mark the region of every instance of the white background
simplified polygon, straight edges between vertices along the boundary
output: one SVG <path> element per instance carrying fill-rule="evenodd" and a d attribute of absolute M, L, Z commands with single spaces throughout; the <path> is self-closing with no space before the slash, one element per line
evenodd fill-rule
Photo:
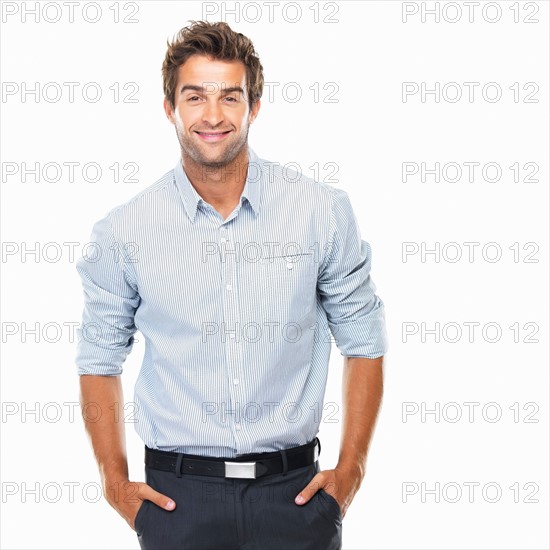
<path fill-rule="evenodd" d="M 390 349 L 386 357 L 385 395 L 368 461 L 367 477 L 344 519 L 344 549 L 548 549 L 548 523 L 548 14 L 548 2 L 480 2 L 470 22 L 466 4 L 440 2 L 440 20 L 420 12 L 435 2 L 318 2 L 319 21 L 315 21 L 314 2 L 300 2 L 301 15 L 281 1 L 271 24 L 265 3 L 244 9 L 245 3 L 236 3 L 240 17 L 222 12 L 222 3 L 160 2 L 119 2 L 119 24 L 111 1 L 98 3 L 102 15 L 80 2 L 70 23 L 68 7 L 57 1 L 23 21 L 23 11 L 34 8 L 35 2 L 3 2 L 1 34 L 2 202 L 2 548 L 139 548 L 135 534 L 103 499 L 94 503 L 99 476 L 77 407 L 78 395 L 73 327 L 79 322 L 84 298 L 75 264 L 96 220 L 158 179 L 176 163 L 180 151 L 174 129 L 163 114 L 161 68 L 168 38 L 193 19 L 223 20 L 252 39 L 263 65 L 266 82 L 278 83 L 271 102 L 265 89 L 260 115 L 251 128 L 249 142 L 262 159 L 298 163 L 311 178 L 313 164 L 337 163 L 337 174 L 321 169 L 318 178 L 348 191 L 364 238 L 373 248 L 372 276 L 386 308 Z M 336 465 L 340 432 L 342 356 L 333 347 L 326 401 L 340 407 L 333 423 L 324 419 L 319 436 L 323 444 L 321 468 Z M 403 162 L 462 165 L 463 175 L 457 182 L 401 175 Z M 21 177 L 22 164 L 78 162 L 72 183 L 66 169 L 58 181 Z M 433 95 L 402 97 L 403 81 L 429 87 L 457 82 L 464 96 L 456 103 L 450 86 L 436 103 Z M 143 445 L 129 423 L 127 437 L 131 478 L 143 481 Z M 139 341 L 124 366 L 125 399 L 129 402 L 144 350 Z M 136 183 L 115 181 L 110 165 L 137 163 Z M 443 249 L 441 256 L 402 255 L 403 245 Z M 54 82 L 64 93 L 55 100 L 55 85 L 48 88 L 50 100 L 20 91 Z M 97 162 L 103 170 L 99 182 L 87 182 L 81 166 Z M 495 163 L 503 170 L 499 181 L 486 181 L 480 168 L 487 163 Z M 481 94 L 484 84 L 498 83 L 503 97 L 491 103 Z M 81 95 L 86 83 L 98 84 L 103 96 L 95 103 Z M 291 82 L 299 84 L 303 97 L 294 103 L 280 91 Z M 133 81 L 139 88 L 132 103 L 123 102 Z M 470 183 L 464 162 L 480 163 Z M 442 415 L 421 417 L 420 410 L 437 406 Z M 538 171 L 529 182 L 525 163 L 536 163 Z M 538 86 L 533 103 L 524 102 L 533 82 Z M 74 102 L 70 102 L 66 82 L 76 82 Z M 479 243 L 470 262 L 465 242 Z M 477 82 L 471 103 L 464 82 Z M 323 101 L 334 87 L 337 83 L 336 103 Z M 421 328 L 438 329 L 439 343 L 433 333 L 421 335 Z M 466 323 L 478 323 L 471 342 Z M 117 103 L 110 88 L 117 83 L 121 94 Z M 319 82 L 320 101 L 314 101 L 313 84 Z M 518 183 L 509 166 L 520 163 Z M 519 82 L 519 100 L 509 88 Z M 500 340 L 493 341 L 495 327 L 501 327 Z M 468 402 L 478 403 L 469 419 Z M 70 242 L 77 243 L 74 258 L 69 253 Z M 418 413 L 403 417 L 404 406 Z M 419 332 L 404 337 L 406 326 Z M 499 246 L 503 257 L 491 261 Z M 38 256 L 21 252 L 36 247 Z M 417 11 L 404 20 L 403 10 Z M 467 487 L 475 484 L 471 502 Z M 454 343 L 457 325 L 463 332 Z M 503 417 L 491 422 L 499 408 Z M 511 327 L 517 324 L 518 343 Z M 495 487 L 502 490 L 494 503 Z"/>

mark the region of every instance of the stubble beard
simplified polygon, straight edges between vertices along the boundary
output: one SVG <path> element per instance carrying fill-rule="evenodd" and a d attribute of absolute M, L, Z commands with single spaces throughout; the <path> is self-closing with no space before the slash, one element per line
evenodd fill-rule
<path fill-rule="evenodd" d="M 209 168 L 222 168 L 232 163 L 242 150 L 243 148 L 247 146 L 247 142 L 250 124 L 247 123 L 245 135 L 241 134 L 238 140 L 234 141 L 228 146 L 224 146 L 219 156 L 216 160 L 212 160 L 205 156 L 199 146 L 191 138 L 186 135 L 181 128 L 176 127 L 176 132 L 182 153 L 182 157 L 185 155 L 189 156 L 198 166 Z"/>

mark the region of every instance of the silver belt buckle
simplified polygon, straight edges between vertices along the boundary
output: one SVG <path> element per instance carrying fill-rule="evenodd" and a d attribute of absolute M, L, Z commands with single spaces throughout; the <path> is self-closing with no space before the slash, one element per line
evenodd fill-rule
<path fill-rule="evenodd" d="M 225 461 L 225 478 L 256 478 L 256 462 L 233 462 Z"/>

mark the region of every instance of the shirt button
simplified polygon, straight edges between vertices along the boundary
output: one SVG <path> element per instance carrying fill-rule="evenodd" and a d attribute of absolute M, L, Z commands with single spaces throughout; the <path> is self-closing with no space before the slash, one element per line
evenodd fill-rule
<path fill-rule="evenodd" d="M 222 237 L 221 240 L 222 243 L 224 243 L 228 240 L 227 239 Z"/>
<path fill-rule="evenodd" d="M 235 334 L 233 333 L 231 333 L 230 336 L 230 338 L 235 338 Z"/>
<path fill-rule="evenodd" d="M 286 264 L 287 269 L 293 269 L 294 265 L 294 264 L 289 262 L 289 263 Z"/>
<path fill-rule="evenodd" d="M 230 291 L 232 290 L 232 286 L 231 284 L 227 284 L 226 287 L 227 290 Z"/>
<path fill-rule="evenodd" d="M 234 378 L 233 381 L 234 384 L 237 385 L 239 384 L 239 380 L 238 378 Z"/>
<path fill-rule="evenodd" d="M 236 423 L 235 426 L 236 430 L 240 430 L 241 429 L 241 425 L 238 423 Z"/>

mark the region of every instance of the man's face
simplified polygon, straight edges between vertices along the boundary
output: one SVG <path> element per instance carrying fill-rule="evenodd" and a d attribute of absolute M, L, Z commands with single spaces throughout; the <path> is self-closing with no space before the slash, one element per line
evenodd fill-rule
<path fill-rule="evenodd" d="M 256 116 L 260 106 L 259 100 L 250 111 L 246 94 L 246 68 L 242 62 L 234 61 L 229 62 L 216 60 L 200 55 L 194 55 L 178 68 L 178 84 L 174 96 L 175 110 L 164 100 L 164 106 L 167 116 L 174 125 L 182 150 L 198 164 L 210 167 L 222 167 L 232 162 L 246 144 L 250 124 Z"/>

